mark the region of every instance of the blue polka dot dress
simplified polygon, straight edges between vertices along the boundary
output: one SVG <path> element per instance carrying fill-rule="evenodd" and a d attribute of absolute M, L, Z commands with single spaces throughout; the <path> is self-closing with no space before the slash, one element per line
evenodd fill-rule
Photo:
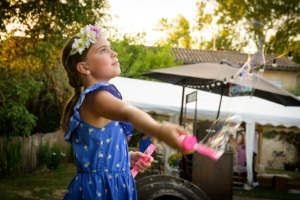
<path fill-rule="evenodd" d="M 77 173 L 69 185 L 66 193 L 64 197 L 65 200 L 84 200 L 136 200 L 137 198 L 135 183 L 130 170 L 130 161 L 127 141 L 126 136 L 130 136 L 132 129 L 131 124 L 117 121 L 113 121 L 101 128 L 94 127 L 83 121 L 80 117 L 78 110 L 84 100 L 85 96 L 89 93 L 96 90 L 105 90 L 109 92 L 117 98 L 122 99 L 122 97 L 114 85 L 107 83 L 97 83 L 83 91 L 79 100 L 74 108 L 74 114 L 71 118 L 65 136 L 65 140 L 72 143 L 75 156 L 75 162 Z"/>

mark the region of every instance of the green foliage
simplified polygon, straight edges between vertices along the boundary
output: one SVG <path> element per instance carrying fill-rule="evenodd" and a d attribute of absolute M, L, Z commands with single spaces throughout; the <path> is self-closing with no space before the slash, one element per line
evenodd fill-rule
<path fill-rule="evenodd" d="M 272 54 L 283 54 L 293 50 L 294 56 L 293 61 L 300 63 L 300 53 L 298 32 L 300 32 L 300 15 L 299 17 L 300 2 L 293 0 L 268 0 L 264 1 L 258 0 L 247 1 L 233 0 L 230 1 L 218 0 L 214 3 L 213 11 L 211 7 L 212 4 L 210 0 L 204 0 L 196 3 L 197 10 L 196 11 L 196 27 L 190 27 L 188 22 L 184 17 L 180 15 L 175 19 L 170 22 L 165 18 L 161 18 L 155 30 L 165 33 L 165 38 L 156 42 L 159 44 L 170 44 L 174 47 L 185 47 L 189 48 L 193 46 L 200 49 L 223 49 L 235 51 L 241 51 L 248 45 L 256 44 L 257 51 L 261 51 L 263 44 L 265 53 Z M 192 38 L 190 31 L 195 30 L 199 32 L 196 37 Z M 205 38 L 207 33 L 212 34 L 212 38 L 209 42 Z M 270 30 L 274 33 L 265 35 Z M 264 24 L 262 28 L 259 23 Z"/>
<path fill-rule="evenodd" d="M 5 138 L 8 140 L 1 146 L 0 153 L 0 177 L 10 177 L 22 173 L 22 143 L 21 139 L 17 139 Z"/>
<path fill-rule="evenodd" d="M 94 23 L 97 21 L 102 22 L 111 18 L 104 12 L 108 5 L 107 0 L 96 0 L 82 1 L 78 0 L 70 1 L 55 1 L 41 0 L 19 1 L 13 1 L 3 0 L 1 4 L 0 30 L 4 32 L 6 31 L 6 26 L 11 23 L 17 23 L 20 25 L 15 28 L 21 31 L 24 30 L 25 35 L 29 35 L 33 38 L 41 37 L 46 41 L 52 38 L 59 38 L 67 34 L 68 35 L 74 34 L 83 24 Z M 56 42 L 54 39 L 52 42 Z"/>
<path fill-rule="evenodd" d="M 269 139 L 275 139 L 277 136 L 279 141 L 280 140 L 287 142 L 287 143 L 295 145 L 299 147 L 300 145 L 300 133 L 291 132 L 280 131 L 276 131 L 272 130 L 272 131 L 265 132 L 263 133 L 263 137 Z"/>
<path fill-rule="evenodd" d="M 267 131 L 269 132 L 264 132 L 263 135 L 264 138 L 269 139 L 275 139 L 276 137 L 279 133 L 275 131 Z"/>
<path fill-rule="evenodd" d="M 16 135 L 27 136 L 36 131 L 50 132 L 56 130 L 59 126 L 59 120 L 61 113 L 63 104 L 62 103 L 68 96 L 67 84 L 63 82 L 66 80 L 65 75 L 60 67 L 54 66 L 58 59 L 58 53 L 53 53 L 46 56 L 49 60 L 52 60 L 52 65 L 48 60 L 46 64 L 42 64 L 44 58 L 40 59 L 38 52 L 32 52 L 34 45 L 33 41 L 22 38 L 18 38 L 12 37 L 0 43 L 1 48 L 2 47 L 0 63 L 0 68 L 1 74 L 5 74 L 6 76 L 1 77 L 0 82 L 1 87 L 0 92 L 1 94 L 0 103 L 4 106 L 0 108 L 1 115 L 0 120 L 2 126 L 5 124 L 2 135 Z M 42 45 L 38 47 L 42 55 L 47 49 L 40 49 Z M 14 52 L 8 52 L 13 48 Z"/>
<path fill-rule="evenodd" d="M 197 9 L 196 24 L 196 29 L 200 31 L 204 28 L 205 28 L 207 24 L 211 24 L 213 20 L 213 15 L 209 13 L 206 12 L 206 3 L 202 1 L 200 2 L 196 2 Z"/>
<path fill-rule="evenodd" d="M 57 130 L 60 126 L 60 119 L 65 101 L 68 99 L 71 94 L 70 86 L 68 86 L 67 79 L 62 67 L 57 67 L 49 69 L 47 68 L 43 70 L 37 70 L 34 72 L 34 76 L 43 83 L 44 87 L 41 90 L 37 98 L 27 103 L 27 107 L 29 111 L 35 115 L 38 119 L 38 123 L 33 132 L 39 131 L 44 132 L 52 132 Z"/>
<path fill-rule="evenodd" d="M 169 156 L 168 159 L 168 163 L 170 166 L 174 166 L 177 167 L 182 158 L 182 154 L 180 152 L 176 152 L 178 153 L 175 153 Z"/>
<path fill-rule="evenodd" d="M 156 43 L 159 45 L 164 45 L 169 44 L 175 47 L 191 48 L 193 42 L 192 39 L 190 31 L 191 31 L 190 24 L 188 20 L 183 16 L 178 14 L 177 18 L 176 18 L 169 22 L 167 18 L 161 18 L 155 29 L 155 30 L 159 31 L 164 32 L 166 33 L 166 37 L 161 39 Z"/>
<path fill-rule="evenodd" d="M 246 46 L 248 43 L 248 41 L 239 40 L 240 34 L 239 36 L 239 32 L 235 31 L 236 28 L 234 26 L 230 25 L 222 25 L 223 29 L 216 34 L 210 41 L 206 42 L 202 42 L 202 47 L 205 47 L 205 49 L 211 49 L 237 51 L 237 52 L 242 51 L 242 48 Z"/>
<path fill-rule="evenodd" d="M 300 166 L 300 162 L 287 162 L 285 163 L 284 164 L 284 169 L 288 171 L 295 171 L 297 168 L 299 172 Z"/>
<path fill-rule="evenodd" d="M 14 70 L 2 68 L 0 64 L 0 74 L 6 74 L 7 78 L 0 79 L 0 83 L 1 87 L 0 91 L 1 95 L 0 108 L 0 123 L 1 135 L 12 136 L 27 136 L 31 134 L 32 129 L 36 126 L 36 122 L 37 118 L 31 113 L 30 113 L 26 107 L 26 104 L 31 100 L 36 98 L 39 91 L 40 86 L 40 82 L 36 81 L 32 76 L 25 71 L 19 73 Z"/>
<path fill-rule="evenodd" d="M 291 47 L 293 47 L 293 42 L 299 41 L 298 36 L 299 31 L 300 33 L 300 15 L 299 17 L 300 2 L 292 0 L 267 0 L 263 1 L 259 0 L 245 1 L 242 2 L 238 0 L 225 1 L 223 0 L 216 0 L 218 6 L 215 13 L 215 16 L 219 16 L 218 23 L 224 25 L 229 24 L 237 29 L 239 24 L 239 26 L 245 26 L 245 22 L 260 22 L 264 24 L 264 30 L 270 30 L 274 31 L 269 41 L 265 41 L 265 37 L 262 42 L 265 44 L 265 49 L 268 54 L 272 53 L 281 54 L 292 50 Z M 255 30 L 250 30 L 251 33 L 255 33 Z"/>
<path fill-rule="evenodd" d="M 1 46 L 0 59 L 0 125 L 1 131 L 0 135 L 17 135 L 26 136 L 31 134 L 36 131 L 45 132 L 53 131 L 59 129 L 59 121 L 64 104 L 70 95 L 70 90 L 63 69 L 59 64 L 60 51 L 66 40 L 69 36 L 77 33 L 82 25 L 91 24 L 104 22 L 110 18 L 104 11 L 108 7 L 107 0 L 75 1 L 50 1 L 33 0 L 29 1 L 1 1 L 0 29 L 1 35 L 0 48 Z M 5 30 L 11 24 L 18 24 L 10 30 Z"/>
<path fill-rule="evenodd" d="M 57 144 L 53 144 L 52 147 L 50 147 L 49 142 L 47 142 L 41 146 L 38 151 L 37 154 L 38 159 L 41 164 L 45 164 L 46 165 L 48 169 L 57 169 L 62 160 L 65 156 L 65 155 L 62 150 L 62 148 L 61 146 Z"/>
<path fill-rule="evenodd" d="M 122 72 L 122 76 L 131 78 L 135 78 L 146 79 L 145 77 L 141 76 L 141 74 L 153 69 L 156 69 L 165 67 L 169 67 L 179 65 L 175 61 L 175 57 L 171 56 L 170 51 L 171 53 L 171 46 L 166 45 L 161 47 L 149 47 L 142 45 L 136 44 L 137 41 L 141 41 L 143 39 L 143 35 L 138 35 L 134 37 L 131 37 L 125 34 L 122 40 L 118 39 L 113 39 L 111 42 L 112 48 L 118 53 L 118 57 L 120 65 Z"/>
<path fill-rule="evenodd" d="M 300 96 L 300 82 L 299 80 L 296 86 L 297 87 L 289 88 L 287 90 L 296 96 Z"/>
<path fill-rule="evenodd" d="M 300 64 L 300 41 L 295 41 L 291 42 L 288 49 L 286 50 L 292 52 L 293 57 L 292 61 L 293 61 Z M 288 56 L 288 52 L 287 52 L 285 56 Z M 296 94 L 299 95 L 299 93 Z"/>
<path fill-rule="evenodd" d="M 67 79 L 63 70 L 59 64 L 59 58 L 60 50 L 67 39 L 66 37 L 78 32 L 80 27 L 89 23 L 102 22 L 109 20 L 110 16 L 104 12 L 107 7 L 107 0 L 98 1 L 94 0 L 84 2 L 80 1 L 34 1 L 9 2 L 5 2 L 6 7 L 2 12 L 6 14 L 0 17 L 1 23 L 7 25 L 13 22 L 22 24 L 22 31 L 18 26 L 10 32 L 3 34 L 5 39 L 1 43 L 2 49 L 0 59 L 0 68 L 7 69 L 14 69 L 15 74 L 4 77 L 0 81 L 0 85 L 9 86 L 8 91 L 0 91 L 1 104 L 15 94 L 10 90 L 11 84 L 7 84 L 12 76 L 16 76 L 16 80 L 22 87 L 27 84 L 27 80 L 20 81 L 19 77 L 25 70 L 35 83 L 27 86 L 28 90 L 28 98 L 21 102 L 16 102 L 22 109 L 19 117 L 23 117 L 27 119 L 26 123 L 31 122 L 31 126 L 25 124 L 27 129 L 21 133 L 19 129 L 13 132 L 14 134 L 27 135 L 36 131 L 45 132 L 55 131 L 59 126 L 59 121 L 63 107 L 71 92 Z M 123 73 L 121 75 L 134 78 L 141 77 L 140 74 L 155 68 L 167 67 L 177 65 L 174 61 L 174 57 L 170 56 L 171 47 L 163 47 L 151 48 L 141 45 L 135 45 L 143 39 L 143 35 L 138 35 L 134 37 L 128 37 L 125 35 L 122 40 L 117 40 L 113 42 L 113 46 L 118 53 Z M 11 109 L 7 108 L 3 114 L 2 121 L 17 121 L 6 117 Z M 14 31 L 20 31 L 27 37 L 14 37 Z M 10 123 L 7 129 L 14 129 Z M 1 134 L 12 134 L 6 131 Z M 25 123 L 22 119 L 20 127 Z M 7 26 L 2 26 L 2 31 Z"/>

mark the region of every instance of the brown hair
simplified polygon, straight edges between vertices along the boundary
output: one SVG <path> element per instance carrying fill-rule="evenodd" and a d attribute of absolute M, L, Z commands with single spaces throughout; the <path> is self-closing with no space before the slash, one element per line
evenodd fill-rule
<path fill-rule="evenodd" d="M 64 109 L 61 120 L 61 127 L 63 131 L 66 131 L 69 121 L 71 117 L 74 113 L 73 109 L 81 94 L 83 85 L 78 72 L 77 69 L 77 63 L 81 62 L 86 60 L 86 56 L 88 51 L 88 49 L 84 51 L 81 56 L 79 53 L 73 54 L 75 55 L 70 55 L 72 48 L 73 41 L 78 37 L 74 36 L 70 39 L 69 39 L 63 48 L 61 52 L 61 62 L 65 69 L 67 73 L 69 85 L 73 88 L 75 92 L 74 92 L 72 96 L 67 102 Z"/>

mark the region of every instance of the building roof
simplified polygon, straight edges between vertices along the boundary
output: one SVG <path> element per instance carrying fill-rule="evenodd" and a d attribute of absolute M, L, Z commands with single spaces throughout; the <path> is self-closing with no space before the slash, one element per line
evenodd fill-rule
<path fill-rule="evenodd" d="M 237 65 L 241 66 L 246 62 L 248 58 L 248 54 L 230 51 L 218 50 L 217 51 L 209 50 L 190 49 L 186 48 L 172 48 L 171 54 L 175 56 L 177 61 L 182 61 L 186 64 L 190 64 L 202 62 L 220 62 L 221 60 L 228 59 L 233 63 Z M 300 64 L 288 59 L 289 58 L 285 57 L 275 58 L 279 55 L 275 55 L 265 54 L 265 58 L 266 64 L 265 69 L 273 70 L 296 71 L 300 71 Z M 273 59 L 276 59 L 277 64 L 276 68 L 272 66 Z"/>

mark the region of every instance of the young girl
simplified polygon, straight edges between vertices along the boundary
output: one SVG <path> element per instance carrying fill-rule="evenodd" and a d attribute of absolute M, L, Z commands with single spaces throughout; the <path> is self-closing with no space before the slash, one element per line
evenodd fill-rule
<path fill-rule="evenodd" d="M 109 83 L 110 79 L 118 76 L 121 72 L 116 52 L 112 50 L 105 36 L 105 32 L 98 26 L 88 25 L 68 41 L 62 50 L 61 61 L 67 73 L 70 86 L 74 88 L 75 92 L 66 105 L 61 122 L 62 128 L 65 132 L 65 140 L 72 143 L 75 154 L 75 161 L 77 173 L 71 182 L 65 195 L 64 199 L 70 199 L 74 200 L 81 199 L 87 200 L 104 199 L 112 199 L 133 200 L 137 199 L 135 183 L 131 173 L 130 168 L 136 164 L 141 172 L 150 167 L 153 160 L 152 156 L 148 162 L 137 162 L 139 158 L 147 156 L 140 152 L 128 152 L 127 137 L 131 134 L 132 128 L 131 124 L 140 131 L 156 137 L 165 142 L 171 147 L 188 154 L 194 152 L 183 150 L 179 136 L 189 134 L 181 127 L 174 124 L 160 124 L 143 111 L 123 101 L 121 95 L 115 86 Z"/>

